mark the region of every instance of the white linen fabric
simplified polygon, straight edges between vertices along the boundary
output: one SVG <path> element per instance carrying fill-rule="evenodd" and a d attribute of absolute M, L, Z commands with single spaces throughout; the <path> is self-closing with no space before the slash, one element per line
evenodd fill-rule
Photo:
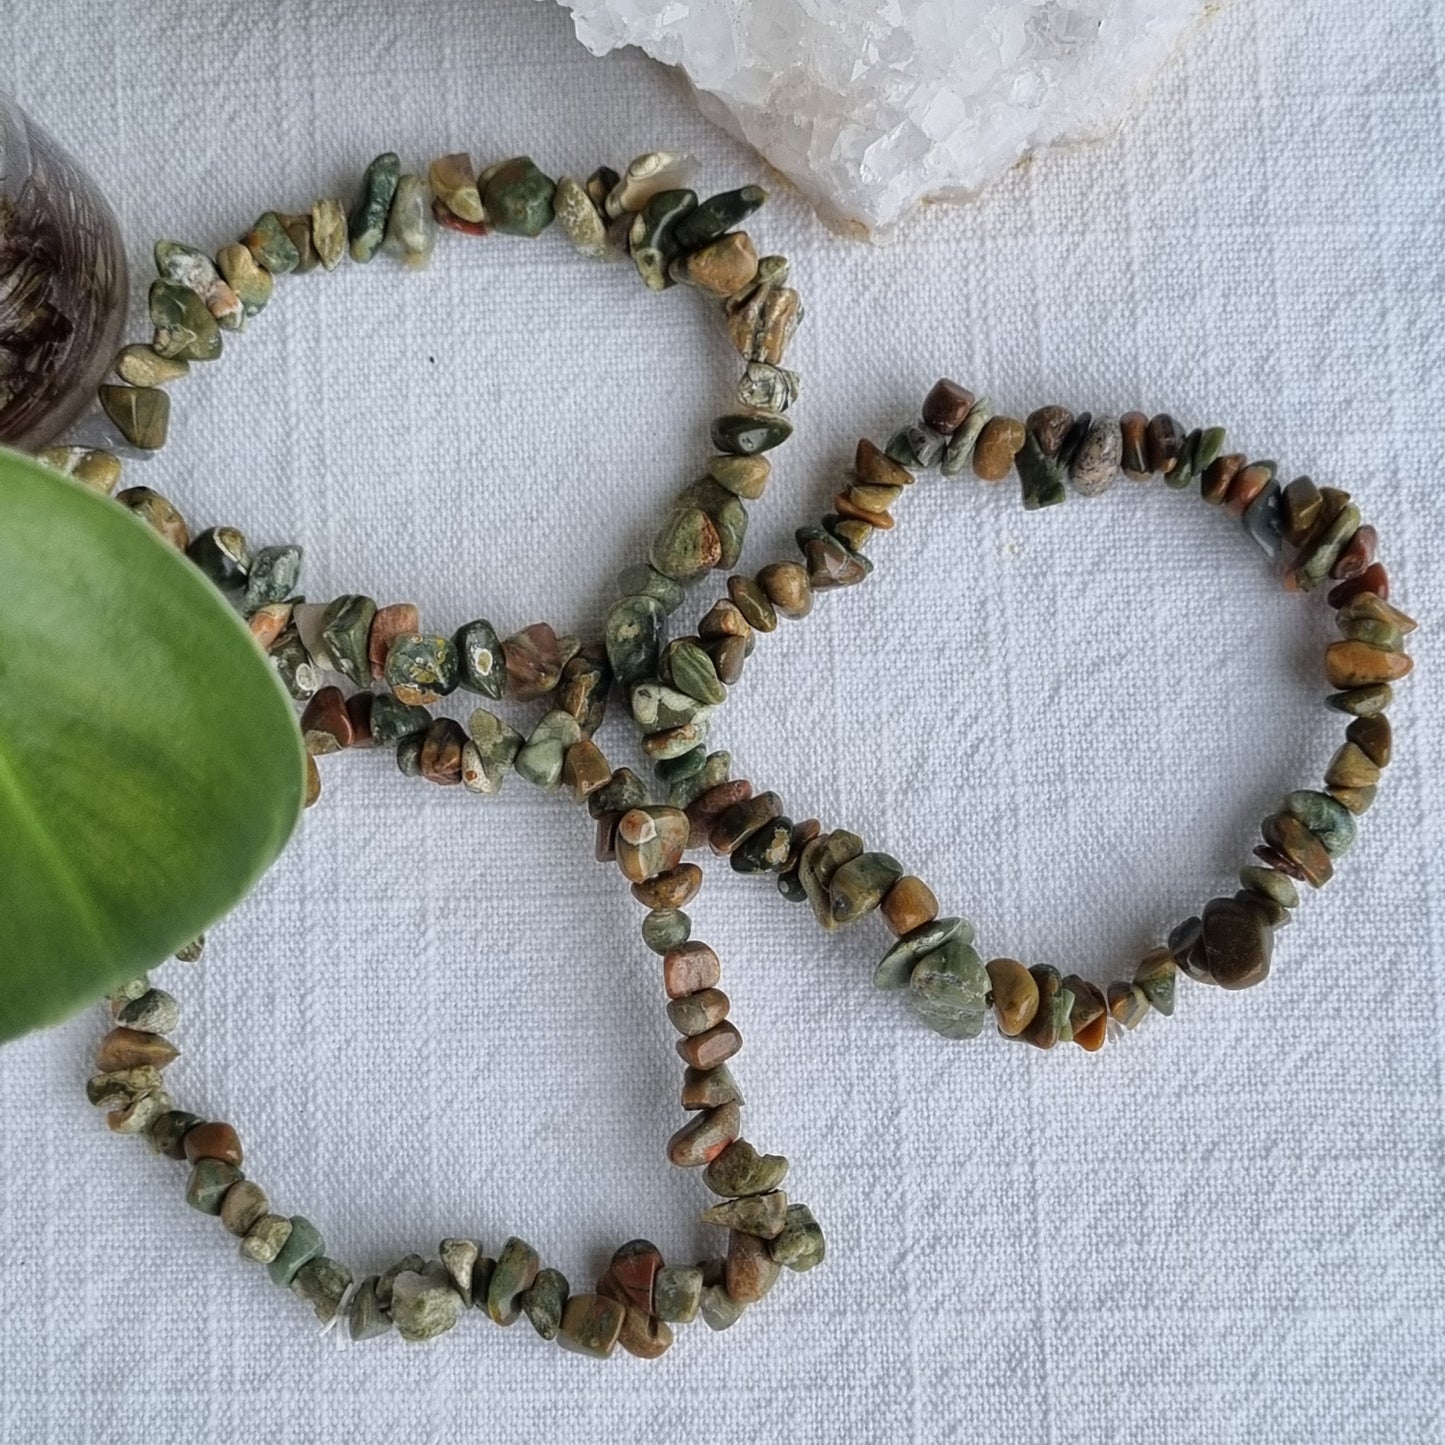
<path fill-rule="evenodd" d="M 986 389 L 1005 407 L 1149 408 L 1228 426 L 1239 447 L 1358 493 L 1418 633 L 1419 676 L 1399 689 L 1398 758 L 1338 877 L 1280 936 L 1269 983 L 1242 997 L 1182 984 L 1179 1011 L 1098 1055 L 936 1039 L 868 980 L 884 936 L 875 922 L 829 938 L 763 883 L 714 869 L 693 917 L 726 961 L 750 1138 L 793 1159 L 787 1188 L 825 1224 L 831 1255 L 718 1337 L 696 1324 L 661 1362 L 587 1362 L 473 1318 L 433 1347 L 341 1347 L 183 1200 L 184 1169 L 108 1132 L 82 1096 L 100 1011 L 0 1050 L 0 1438 L 7 1442 L 746 1441 L 1430 1442 L 1445 1437 L 1445 734 L 1438 636 L 1445 564 L 1441 3 L 1251 0 L 1226 10 L 1166 73 L 1140 116 L 1114 141 L 1038 160 L 965 209 L 931 208 L 881 251 L 833 237 L 785 194 L 760 213 L 756 237 L 792 258 L 809 313 L 791 355 L 805 379 L 797 426 L 747 541 L 753 566 L 786 553 L 793 527 L 825 510 L 859 435 L 886 436 L 940 374 Z M 1320 706 L 1327 608 L 1287 596 L 1232 520 L 1157 486 L 1027 516 L 1010 489 L 930 480 L 905 499 L 871 581 L 764 640 L 714 733 L 756 784 L 902 858 L 979 927 L 982 948 L 1107 979 L 1232 880 L 1276 798 L 1318 779 L 1344 725 Z M 381 757 L 323 760 L 326 795 L 261 888 L 214 931 L 204 963 L 160 972 L 185 1006 L 173 1089 L 182 1105 L 238 1125 L 251 1173 L 360 1272 L 453 1235 L 526 1237 L 583 1288 L 619 1241 L 645 1235 L 678 1260 L 716 1251 L 701 1180 L 665 1164 L 680 1072 L 638 910 L 569 804 L 514 783 L 493 801 L 406 781 Z M 429 621 L 597 628 L 615 570 L 639 555 L 669 494 L 696 475 L 737 364 L 696 295 L 646 295 L 626 267 L 591 267 L 552 234 L 536 242 L 448 237 L 425 275 L 389 263 L 281 282 L 277 303 L 177 390 L 173 445 L 140 476 L 196 519 L 307 546 L 306 592 L 417 600 Z M 513 0 L 258 0 L 225 9 L 172 0 L 10 0 L 0 21 L 0 83 L 87 161 L 119 208 L 140 286 L 157 235 L 217 247 L 262 211 L 351 190 L 372 154 L 393 147 L 414 167 L 451 148 L 580 174 L 665 142 L 694 150 L 715 188 L 757 179 L 758 163 L 699 118 L 673 79 L 635 55 L 587 56 L 557 6 Z M 622 717 L 602 737 L 616 762 L 636 757 Z"/>

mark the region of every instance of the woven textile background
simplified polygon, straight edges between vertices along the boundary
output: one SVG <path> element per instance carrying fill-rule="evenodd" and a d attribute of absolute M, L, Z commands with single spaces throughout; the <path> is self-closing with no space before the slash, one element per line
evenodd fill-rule
<path fill-rule="evenodd" d="M 1124 135 L 1026 166 L 966 210 L 931 208 L 885 251 L 832 237 L 783 194 L 757 220 L 759 242 L 790 255 L 809 312 L 791 356 L 805 378 L 797 428 L 747 539 L 754 566 L 784 553 L 794 526 L 825 509 L 858 435 L 886 436 L 942 373 L 1021 411 L 1051 401 L 1228 423 L 1239 447 L 1354 491 L 1381 530 L 1400 601 L 1420 618 L 1419 671 L 1395 706 L 1399 757 L 1338 879 L 1281 935 L 1269 984 L 1243 997 L 1182 985 L 1179 1011 L 1098 1055 L 939 1040 L 868 983 L 879 927 L 827 938 L 764 884 L 714 869 L 693 918 L 726 961 L 752 1139 L 793 1159 L 788 1187 L 827 1227 L 831 1256 L 718 1337 L 694 1325 L 663 1361 L 589 1363 L 473 1318 L 436 1346 L 342 1348 L 182 1199 L 184 1169 L 108 1133 L 82 1096 L 100 1012 L 0 1051 L 0 1439 L 8 1442 L 622 1441 L 1425 1442 L 1445 1437 L 1445 691 L 1435 633 L 1444 619 L 1445 3 L 1237 0 L 1167 72 Z M 756 783 L 902 857 L 979 926 L 982 948 L 1105 978 L 1232 880 L 1277 796 L 1316 781 L 1343 727 L 1319 706 L 1326 608 L 1287 596 L 1229 519 L 1157 486 L 1026 516 L 1011 489 L 930 481 L 906 500 L 871 581 L 764 641 L 714 734 Z M 455 1234 L 528 1237 L 580 1287 L 619 1241 L 645 1234 L 678 1259 L 717 1247 L 696 1221 L 706 1190 L 663 1159 L 680 1073 L 638 911 L 568 805 L 515 784 L 491 801 L 406 782 L 381 758 L 327 759 L 325 797 L 260 890 L 214 932 L 205 962 L 160 975 L 184 1002 L 178 1099 L 241 1130 L 251 1172 L 360 1271 Z M 625 267 L 591 268 L 552 234 L 535 243 L 446 237 L 428 274 L 381 264 L 291 281 L 218 365 L 178 386 L 173 445 L 142 476 L 206 523 L 307 546 L 306 592 L 414 599 L 440 628 L 473 616 L 595 630 L 616 568 L 640 554 L 665 498 L 695 475 L 737 364 L 695 295 L 647 295 Z M 635 55 L 590 59 L 557 6 L 524 0 L 257 0 L 221 7 L 176 0 L 6 0 L 0 20 L 0 82 L 88 162 L 118 206 L 138 277 L 156 235 L 217 247 L 262 211 L 350 190 L 372 154 L 395 147 L 412 166 L 458 147 L 577 174 L 666 142 L 694 150 L 716 189 L 757 178 L 756 161 L 698 118 L 675 80 Z M 618 717 L 602 738 L 617 762 L 634 756 Z"/>

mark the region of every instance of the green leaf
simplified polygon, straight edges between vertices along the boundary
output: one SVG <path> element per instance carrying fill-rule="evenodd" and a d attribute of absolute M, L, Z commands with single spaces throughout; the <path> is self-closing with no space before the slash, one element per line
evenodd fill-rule
<path fill-rule="evenodd" d="M 195 567 L 127 509 L 36 463 L 0 448 L 0 1041 L 55 1021 L 164 959 L 235 905 L 282 850 L 299 817 L 304 791 L 304 753 L 290 700 L 244 624 Z"/>

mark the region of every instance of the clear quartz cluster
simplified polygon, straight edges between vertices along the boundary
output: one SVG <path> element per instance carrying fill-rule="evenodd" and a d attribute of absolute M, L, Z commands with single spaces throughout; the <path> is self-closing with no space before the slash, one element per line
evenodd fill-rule
<path fill-rule="evenodd" d="M 705 113 L 756 148 L 810 198 L 828 223 L 883 235 L 922 198 L 963 199 L 1042 146 L 1096 136 L 1119 122 L 1185 31 L 1213 5 L 1212 0 L 559 0 L 572 10 L 579 39 L 597 55 L 628 44 L 686 73 Z"/>

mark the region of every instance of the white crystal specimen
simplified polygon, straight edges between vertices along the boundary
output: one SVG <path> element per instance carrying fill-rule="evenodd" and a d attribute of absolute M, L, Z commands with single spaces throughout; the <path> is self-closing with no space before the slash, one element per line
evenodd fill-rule
<path fill-rule="evenodd" d="M 1217 5 L 1217 0 L 558 0 L 572 9 L 578 38 L 597 55 L 630 44 L 686 73 L 705 113 L 754 147 L 808 196 L 828 223 L 883 235 L 922 198 L 964 199 L 1040 147 L 1097 136 L 1119 123 L 1190 24 Z"/>

